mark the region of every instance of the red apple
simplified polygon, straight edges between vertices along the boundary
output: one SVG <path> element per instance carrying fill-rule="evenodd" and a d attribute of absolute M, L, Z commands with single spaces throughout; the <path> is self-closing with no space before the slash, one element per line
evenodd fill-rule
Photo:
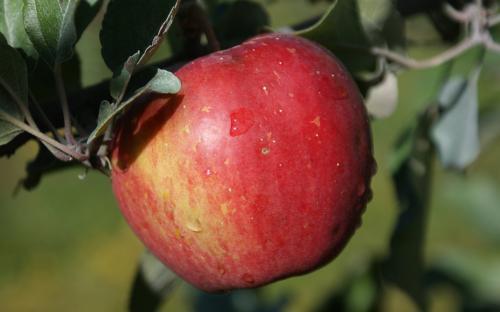
<path fill-rule="evenodd" d="M 214 53 L 191 62 L 176 72 L 182 83 L 182 90 L 176 96 L 156 96 L 130 113 L 121 121 L 112 155 L 112 181 L 114 192 L 124 216 L 137 235 L 152 252 L 183 279 L 205 291 L 217 291 L 260 286 L 279 279 L 308 272 L 332 260 L 342 249 L 357 227 L 370 193 L 369 184 L 374 166 L 369 125 L 364 105 L 356 86 L 343 66 L 332 54 L 311 42 L 291 35 L 271 34 L 257 37 L 231 49 Z"/>

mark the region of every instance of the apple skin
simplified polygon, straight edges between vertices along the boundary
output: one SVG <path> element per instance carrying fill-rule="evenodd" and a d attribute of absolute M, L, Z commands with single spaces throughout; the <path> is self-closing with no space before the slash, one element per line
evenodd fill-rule
<path fill-rule="evenodd" d="M 327 51 L 305 39 L 283 34 L 269 34 L 254 38 L 236 47 L 200 58 L 186 65 L 176 73 L 182 83 L 182 90 L 175 96 L 153 96 L 125 116 L 119 126 L 112 154 L 112 186 L 122 213 L 133 230 L 148 248 L 164 263 L 186 281 L 203 290 L 212 292 L 260 286 L 285 277 L 306 273 L 327 263 L 339 253 L 360 223 L 365 206 L 371 195 L 369 184 L 375 165 L 372 155 L 371 137 L 366 111 L 357 87 L 339 61 Z"/>

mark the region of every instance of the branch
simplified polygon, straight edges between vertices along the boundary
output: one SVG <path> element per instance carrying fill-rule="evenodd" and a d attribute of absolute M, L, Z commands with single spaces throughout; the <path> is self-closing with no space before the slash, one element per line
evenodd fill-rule
<path fill-rule="evenodd" d="M 388 50 L 381 48 L 375 47 L 371 49 L 371 53 L 375 55 L 384 57 L 391 61 L 392 61 L 407 68 L 416 69 L 423 69 L 432 67 L 440 65 L 454 58 L 463 53 L 467 50 L 479 44 L 478 40 L 474 40 L 470 38 L 465 40 L 460 43 L 452 48 L 441 53 L 431 58 L 424 60 L 416 60 Z"/>
<path fill-rule="evenodd" d="M 76 91 L 68 95 L 68 104 L 71 111 L 78 112 L 78 117 L 82 119 L 89 119 L 89 124 L 84 124 L 85 128 L 92 128 L 96 125 L 100 102 L 105 99 L 110 100 L 109 89 L 110 80 L 108 79 L 94 85 Z M 189 61 L 203 54 L 197 53 L 190 58 L 176 56 L 151 65 L 141 68 L 133 77 L 134 82 L 138 83 L 143 79 L 145 84 L 148 77 L 144 75 L 151 67 L 164 68 L 170 71 L 175 71 Z M 7 144 L 0 146 L 0 157 L 13 155 L 18 148 L 26 143 L 33 138 L 33 135 L 25 132 L 20 134 L 13 140 Z M 40 104 L 46 108 L 45 114 L 48 119 L 52 121 L 52 125 L 57 129 L 64 127 L 64 121 L 61 117 L 58 100 L 55 100 Z M 33 118 L 39 126 L 41 132 L 45 132 L 50 131 L 50 127 L 43 122 L 44 118 L 41 113 L 35 110 L 33 112 Z"/>
<path fill-rule="evenodd" d="M 76 159 L 81 161 L 86 160 L 86 156 L 76 152 L 67 146 L 57 141 L 43 133 L 29 126 L 23 122 L 11 116 L 0 111 L 0 118 L 37 138 L 41 141 L 48 144 L 66 154 Z"/>

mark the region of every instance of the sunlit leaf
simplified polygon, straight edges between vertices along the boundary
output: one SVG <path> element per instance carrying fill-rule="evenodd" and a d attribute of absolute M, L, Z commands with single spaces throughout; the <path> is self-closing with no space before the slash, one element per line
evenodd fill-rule
<path fill-rule="evenodd" d="M 114 117 L 118 114 L 125 111 L 137 99 L 141 96 L 150 93 L 173 94 L 179 92 L 181 85 L 180 80 L 173 74 L 169 71 L 158 69 L 155 76 L 144 86 L 136 91 L 128 98 L 120 103 L 118 107 L 110 108 L 110 104 L 105 104 L 100 109 L 98 125 L 89 137 L 87 142 L 90 143 L 95 139 L 104 133 L 107 128 L 111 123 Z"/>
<path fill-rule="evenodd" d="M 25 0 L 26 2 L 24 9 L 24 25 L 30 39 L 40 55 L 46 62 L 52 66 L 62 63 L 71 57 L 73 52 L 73 47 L 76 42 L 77 36 L 74 20 L 74 16 L 78 1 L 67 0 L 63 1 L 55 0 Z"/>
<path fill-rule="evenodd" d="M 377 118 L 384 118 L 389 116 L 395 111 L 398 101 L 398 83 L 397 78 L 395 74 L 391 72 L 387 72 L 382 82 L 375 86 L 370 89 L 367 96 L 366 105 L 369 114 Z"/>
<path fill-rule="evenodd" d="M 128 84 L 141 56 L 140 51 L 137 51 L 136 53 L 130 56 L 124 64 L 119 74 L 114 77 L 111 81 L 110 86 L 110 93 L 113 98 L 118 101 L 121 101 L 127 89 Z"/>
<path fill-rule="evenodd" d="M 434 127 L 432 133 L 432 137 L 438 149 L 441 160 L 445 166 L 453 168 L 462 169 L 466 167 L 474 161 L 478 155 L 480 150 L 478 127 L 478 102 L 477 85 L 481 68 L 477 68 L 472 73 L 468 79 L 462 78 L 454 78 L 444 85 L 440 93 L 439 100 L 440 104 L 444 111 L 443 115 Z"/>
<path fill-rule="evenodd" d="M 0 0 L 0 33 L 2 33 L 10 46 L 21 49 L 29 56 L 35 60 L 38 56 L 38 55 L 25 30 L 24 25 L 23 13 L 24 1 L 22 0 Z"/>

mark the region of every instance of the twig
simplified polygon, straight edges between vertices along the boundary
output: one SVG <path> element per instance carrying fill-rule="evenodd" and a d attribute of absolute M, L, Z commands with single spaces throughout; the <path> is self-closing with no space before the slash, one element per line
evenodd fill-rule
<path fill-rule="evenodd" d="M 372 54 L 384 57 L 396 63 L 408 68 L 415 69 L 421 69 L 428 68 L 440 65 L 454 58 L 468 50 L 476 46 L 480 45 L 493 52 L 500 53 L 500 44 L 495 42 L 491 36 L 489 29 L 492 25 L 500 23 L 500 15 L 489 17 L 491 13 L 484 7 L 482 0 L 475 0 L 474 4 L 470 4 L 462 11 L 457 10 L 452 6 L 448 4 L 444 5 L 443 9 L 448 16 L 459 23 L 467 25 L 468 32 L 467 37 L 458 44 L 447 50 L 429 59 L 423 60 L 416 60 L 399 54 L 392 51 L 377 47 L 371 49 Z"/>
<path fill-rule="evenodd" d="M 61 143 L 41 132 L 33 128 L 21 121 L 1 111 L 0 112 L 0 118 L 22 130 L 36 137 L 42 141 L 56 148 L 62 152 L 78 160 L 82 161 L 87 159 L 87 156 L 81 154 L 76 152 L 69 147 Z"/>
<path fill-rule="evenodd" d="M 493 16 L 488 18 L 488 27 L 492 27 L 500 23 L 500 15 L 495 15 Z"/>
<path fill-rule="evenodd" d="M 470 21 L 472 17 L 470 6 L 465 9 L 464 11 L 460 11 L 454 8 L 451 4 L 447 3 L 443 4 L 443 9 L 447 16 L 456 21 L 460 23 L 464 23 Z"/>
<path fill-rule="evenodd" d="M 75 146 L 76 142 L 73 136 L 72 129 L 71 116 L 63 80 L 62 79 L 61 67 L 60 64 L 55 64 L 54 71 L 55 83 L 57 90 L 61 107 L 62 108 L 64 123 L 64 132 L 66 141 L 71 144 Z"/>
<path fill-rule="evenodd" d="M 451 49 L 445 51 L 431 58 L 424 60 L 416 60 L 388 50 L 381 48 L 375 47 L 371 49 L 371 53 L 375 54 L 375 55 L 384 57 L 407 68 L 416 69 L 423 69 L 433 67 L 444 63 L 450 60 L 463 53 L 467 50 L 479 44 L 478 40 L 470 38 L 465 40 L 464 40 L 459 44 Z"/>
<path fill-rule="evenodd" d="M 24 117 L 32 127 L 36 127 L 36 123 L 34 121 L 26 103 L 22 100 L 19 97 L 6 82 L 2 79 L 0 79 L 0 85 L 6 90 L 9 95 L 14 101 L 20 110 Z"/>

